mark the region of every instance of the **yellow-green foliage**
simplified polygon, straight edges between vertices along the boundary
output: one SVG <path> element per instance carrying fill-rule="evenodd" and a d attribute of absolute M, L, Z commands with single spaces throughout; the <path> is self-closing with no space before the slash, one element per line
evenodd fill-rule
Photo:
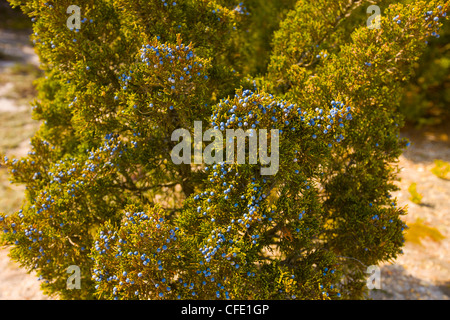
<path fill-rule="evenodd" d="M 416 222 L 409 224 L 406 232 L 405 237 L 406 241 L 417 244 L 422 244 L 421 239 L 425 238 L 429 238 L 437 242 L 441 241 L 445 238 L 438 229 L 424 224 L 422 219 L 418 219 Z"/>
<path fill-rule="evenodd" d="M 450 163 L 446 162 L 442 160 L 435 160 L 434 163 L 435 163 L 435 167 L 431 169 L 431 172 L 437 176 L 438 177 L 442 179 L 448 180 L 449 179 L 450 167 Z"/>
<path fill-rule="evenodd" d="M 13 244 L 12 257 L 41 276 L 44 290 L 67 298 L 138 299 L 317 299 L 363 298 L 366 279 L 362 265 L 373 265 L 396 258 L 402 251 L 404 223 L 399 217 L 407 212 L 391 197 L 398 168 L 393 165 L 407 143 L 398 134 L 403 122 L 398 108 L 402 87 L 412 74 L 414 63 L 426 49 L 425 41 L 440 28 L 448 10 L 448 1 L 404 1 L 384 8 L 380 29 L 368 29 L 364 19 L 351 17 L 370 1 L 326 0 L 301 0 L 284 16 L 270 15 L 269 31 L 282 21 L 273 39 L 273 49 L 255 62 L 245 48 L 255 46 L 255 52 L 267 49 L 260 41 L 271 36 L 246 36 L 246 26 L 262 23 L 236 1 L 208 0 L 146 1 L 136 0 L 79 0 L 85 20 L 79 32 L 67 30 L 65 10 L 73 1 L 63 0 L 45 4 L 37 0 L 11 0 L 35 19 L 33 38 L 46 75 L 38 83 L 39 96 L 34 106 L 34 117 L 44 122 L 32 141 L 32 152 L 22 159 L 4 159 L 14 182 L 26 185 L 26 201 L 18 213 L 0 216 L 4 239 Z M 254 164 L 216 163 L 208 166 L 192 164 L 175 165 L 169 155 L 175 144 L 170 138 L 175 129 L 184 128 L 192 132 L 195 121 L 202 121 L 210 129 L 277 129 L 280 135 L 278 172 L 272 176 L 261 176 L 261 160 Z M 67 266 L 78 265 L 81 269 L 83 290 L 66 290 Z M 167 199 L 178 186 L 184 202 Z M 268 6 L 290 9 L 290 0 Z"/>
<path fill-rule="evenodd" d="M 409 199 L 413 202 L 417 204 L 421 204 L 421 203 L 423 196 L 419 193 L 417 191 L 417 183 L 413 183 L 409 186 L 408 190 L 410 194 L 411 195 Z"/>
<path fill-rule="evenodd" d="M 406 88 L 405 93 L 400 106 L 400 110 L 405 116 L 408 122 L 418 125 L 426 125 L 445 124 L 450 118 L 450 24 L 444 24 L 440 33 L 440 37 L 429 40 L 429 48 L 421 59 L 416 62 L 416 68 L 413 79 Z"/>

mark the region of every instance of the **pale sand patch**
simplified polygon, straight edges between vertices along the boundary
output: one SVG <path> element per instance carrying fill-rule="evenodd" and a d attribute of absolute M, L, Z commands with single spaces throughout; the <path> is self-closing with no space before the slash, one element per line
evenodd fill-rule
<path fill-rule="evenodd" d="M 18 106 L 15 102 L 15 101 L 11 99 L 5 98 L 0 97 L 0 112 L 21 112 L 27 110 L 28 107 L 24 106 Z"/>
<path fill-rule="evenodd" d="M 40 284 L 35 274 L 28 274 L 7 256 L 9 251 L 7 247 L 0 249 L 0 300 L 45 300 L 50 299 L 40 291 Z"/>

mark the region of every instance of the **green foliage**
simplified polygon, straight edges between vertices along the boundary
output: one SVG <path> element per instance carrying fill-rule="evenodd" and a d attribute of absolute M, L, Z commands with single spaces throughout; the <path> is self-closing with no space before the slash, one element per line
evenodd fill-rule
<path fill-rule="evenodd" d="M 241 61 L 243 58 L 246 62 L 242 64 L 242 74 L 258 75 L 262 75 L 266 74 L 272 49 L 273 35 L 278 28 L 280 23 L 285 17 L 288 12 L 294 7 L 296 0 L 280 0 L 276 1 L 258 0 L 248 0 L 244 2 L 246 9 L 249 14 L 243 26 L 239 41 L 240 52 L 238 57 Z"/>
<path fill-rule="evenodd" d="M 429 41 L 429 48 L 421 58 L 415 64 L 415 71 L 413 77 L 405 90 L 400 107 L 400 111 L 405 117 L 407 121 L 417 126 L 442 124 L 450 119 L 450 24 L 444 24 L 439 34 L 440 38 L 434 38 Z"/>
<path fill-rule="evenodd" d="M 418 204 L 422 204 L 421 203 L 423 196 L 419 193 L 417 191 L 417 183 L 413 183 L 409 186 L 408 190 L 410 194 L 411 195 L 409 199 L 414 203 Z"/>
<path fill-rule="evenodd" d="M 433 174 L 440 178 L 445 180 L 449 179 L 448 174 L 449 176 L 450 170 L 450 163 L 446 162 L 442 160 L 437 159 L 433 162 L 435 163 L 435 167 L 432 168 L 431 171 Z"/>
<path fill-rule="evenodd" d="M 13 244 L 12 256 L 28 269 L 38 272 L 46 292 L 73 299 L 216 299 L 333 299 L 364 298 L 366 277 L 363 266 L 394 259 L 402 252 L 404 224 L 399 217 L 406 213 L 391 197 L 398 169 L 394 164 L 407 142 L 397 136 L 403 122 L 398 110 L 402 90 L 426 46 L 425 40 L 442 25 L 437 19 L 448 12 L 448 1 L 416 1 L 409 5 L 393 4 L 383 12 L 380 29 L 367 29 L 364 19 L 350 19 L 367 1 L 298 1 L 291 11 L 292 1 L 270 1 L 260 8 L 258 0 L 250 2 L 249 13 L 236 1 L 180 0 L 175 5 L 161 1 L 84 0 L 79 2 L 84 20 L 79 32 L 67 30 L 65 9 L 73 3 L 63 0 L 44 5 L 39 1 L 10 1 L 35 19 L 33 38 L 46 75 L 38 81 L 38 98 L 34 105 L 34 118 L 44 122 L 32 141 L 32 151 L 23 159 L 4 160 L 15 182 L 26 185 L 26 200 L 18 213 L 0 216 L 5 240 Z M 279 150 L 268 150 L 272 153 L 279 151 L 279 171 L 273 176 L 261 176 L 262 161 L 242 164 L 220 162 L 212 165 L 174 164 L 169 154 L 176 144 L 170 137 L 177 128 L 193 132 L 194 121 L 203 121 L 210 128 L 279 130 Z M 67 267 L 78 264 L 82 275 L 82 290 L 66 290 Z M 273 35 L 273 51 L 264 42 L 280 22 L 280 29 Z M 245 28 L 258 29 L 267 13 L 268 24 L 248 37 Z M 279 15 L 267 8 L 279 8 Z"/>

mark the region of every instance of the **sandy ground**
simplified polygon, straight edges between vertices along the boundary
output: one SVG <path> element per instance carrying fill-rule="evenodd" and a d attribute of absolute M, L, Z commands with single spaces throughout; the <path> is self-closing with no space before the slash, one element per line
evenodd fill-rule
<path fill-rule="evenodd" d="M 428 239 L 423 239 L 421 244 L 406 243 L 404 250 L 404 255 L 398 258 L 394 265 L 382 264 L 381 273 L 381 290 L 371 290 L 370 297 L 376 299 L 449 299 L 450 289 L 450 181 L 439 179 L 430 172 L 435 158 L 450 161 L 450 152 L 449 129 L 445 128 L 437 132 L 427 132 L 405 131 L 404 135 L 412 140 L 412 146 L 400 157 L 400 165 L 403 169 L 400 176 L 402 180 L 399 184 L 402 189 L 394 195 L 398 197 L 400 205 L 409 205 L 409 214 L 404 218 L 407 223 L 415 222 L 419 218 L 423 219 L 426 224 L 437 228 L 446 238 L 438 243 Z M 34 274 L 28 274 L 8 257 L 8 248 L 2 248 L 0 252 L 0 299 L 49 299 L 39 290 L 39 282 Z M 16 61 L 24 61 L 38 65 L 38 60 L 28 42 L 28 36 L 24 34 L 18 35 L 14 33 L 0 30 L 0 50 L 14 57 Z M 0 113 L 17 112 L 30 106 L 18 105 L 16 101 L 4 96 L 12 87 L 11 83 L 0 85 Z M 416 182 L 418 191 L 423 194 L 423 205 L 417 205 L 410 201 L 407 189 L 412 182 Z M 29 141 L 25 141 L 16 149 L 10 152 L 15 155 L 20 156 L 26 154 Z M 0 73 L 15 63 L 0 60 Z"/>
<path fill-rule="evenodd" d="M 28 274 L 15 263 L 8 258 L 8 249 L 2 249 L 0 252 L 0 300 L 38 300 L 49 299 L 39 290 L 39 283 L 36 276 Z"/>
<path fill-rule="evenodd" d="M 384 265 L 381 269 L 381 290 L 371 292 L 371 297 L 375 299 L 443 299 L 448 300 L 450 296 L 450 180 L 443 180 L 431 173 L 435 158 L 450 162 L 450 128 L 441 128 L 434 131 L 404 131 L 403 136 L 409 138 L 412 144 L 400 158 L 399 164 L 402 169 L 400 175 L 401 181 L 399 185 L 402 189 L 394 194 L 399 200 L 399 205 L 408 205 L 408 213 L 404 219 L 407 224 L 414 223 L 419 219 L 423 220 L 425 225 L 435 228 L 446 238 L 438 242 L 425 238 L 421 240 L 421 244 L 406 242 L 403 255 L 399 257 L 394 265 Z M 417 191 L 423 195 L 422 203 L 418 205 L 409 200 L 410 194 L 407 189 L 413 182 L 417 183 Z"/>

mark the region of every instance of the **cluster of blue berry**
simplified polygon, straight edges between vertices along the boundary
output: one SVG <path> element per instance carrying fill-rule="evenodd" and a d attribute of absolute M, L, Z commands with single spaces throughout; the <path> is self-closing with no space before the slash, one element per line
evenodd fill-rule
<path fill-rule="evenodd" d="M 166 298 L 174 297 L 172 289 L 176 285 L 176 281 L 183 282 L 180 277 L 174 277 L 173 270 L 175 263 L 181 259 L 179 248 L 177 244 L 180 236 L 178 227 L 173 227 L 162 217 L 163 211 L 152 209 L 148 211 L 141 211 L 132 213 L 128 211 L 124 214 L 122 226 L 117 230 L 111 226 L 100 232 L 98 239 L 95 243 L 95 250 L 94 255 L 98 268 L 94 269 L 93 280 L 97 282 L 96 289 L 101 288 L 112 291 L 114 299 L 125 298 L 130 298 L 127 294 L 139 297 Z M 142 286 L 142 281 L 154 283 L 152 286 Z M 193 289 L 193 282 L 189 288 Z"/>
<path fill-rule="evenodd" d="M 15 244 L 27 244 L 30 251 L 36 251 L 37 263 L 33 268 L 37 268 L 41 264 L 40 260 L 45 254 L 43 246 L 38 244 L 45 238 L 53 240 L 52 232 L 54 228 L 63 233 L 67 223 L 69 229 L 75 226 L 70 220 L 71 213 L 67 211 L 66 202 L 73 202 L 75 197 L 84 198 L 89 188 L 98 183 L 97 175 L 112 174 L 111 170 L 118 170 L 116 161 L 127 149 L 126 145 L 122 143 L 117 135 L 109 134 L 105 137 L 104 144 L 94 151 L 87 151 L 89 158 L 83 163 L 71 157 L 55 162 L 41 174 L 40 171 L 28 173 L 33 174 L 32 179 L 37 181 L 35 186 L 28 186 L 29 193 L 33 196 L 30 204 L 19 210 L 18 214 L 10 221 L 6 221 L 6 217 L 0 217 L 5 233 L 12 231 Z M 43 168 L 38 160 L 31 157 L 25 159 L 9 161 L 7 157 L 3 160 L 12 168 L 13 178 L 20 179 L 18 172 L 26 172 L 25 167 L 29 170 Z M 32 225 L 25 227 L 27 223 L 34 223 L 34 215 L 40 215 L 47 220 L 47 229 L 43 230 L 36 230 Z M 45 148 L 48 153 L 55 148 L 46 141 L 39 141 L 31 147 Z M 33 190 L 44 183 L 48 186 L 37 192 Z M 74 214 L 81 214 L 80 208 L 74 208 Z M 36 155 L 36 150 L 28 152 L 32 156 Z M 84 246 L 80 246 L 79 250 L 84 251 Z M 50 263 L 48 259 L 43 264 Z M 69 248 L 73 244 L 68 244 Z M 82 224 L 83 220 L 78 222 Z M 65 197 L 67 194 L 70 198 Z"/>
<path fill-rule="evenodd" d="M 167 1 L 166 3 L 166 0 L 161 0 L 165 7 L 167 7 L 169 5 Z M 172 3 L 172 6 L 176 6 L 177 4 L 174 0 Z"/>
<path fill-rule="evenodd" d="M 428 23 L 427 28 L 431 29 L 435 28 L 437 30 L 431 32 L 431 36 L 438 38 L 441 36 L 438 33 L 439 28 L 438 24 L 440 20 L 440 17 L 443 18 L 447 16 L 447 14 L 444 10 L 442 6 L 438 6 L 437 8 L 437 12 L 434 12 L 430 10 L 425 13 L 425 21 L 429 22 L 430 21 L 432 23 Z"/>
<path fill-rule="evenodd" d="M 248 15 L 250 14 L 247 9 L 244 5 L 243 1 L 242 3 L 241 1 L 233 10 L 238 13 L 242 15 Z"/>
<path fill-rule="evenodd" d="M 139 114 L 153 114 L 156 112 L 163 112 L 175 110 L 178 105 L 182 104 L 179 98 L 179 94 L 185 96 L 202 87 L 201 84 L 208 80 L 206 73 L 206 69 L 203 60 L 197 57 L 189 45 L 182 44 L 180 37 L 177 44 L 161 44 L 157 38 L 152 44 L 142 45 L 140 52 L 140 62 L 130 68 L 130 70 L 122 73 L 119 77 L 123 94 L 117 93 L 114 98 L 116 101 L 120 99 L 127 105 L 137 93 L 143 95 L 140 100 L 133 103 L 133 108 L 139 110 Z M 142 90 L 151 83 L 151 90 Z M 143 101 L 147 102 L 145 106 L 141 105 Z M 157 87 L 160 89 L 152 90 Z M 154 86 L 157 82 L 158 86 Z M 122 109 L 122 113 L 126 112 Z"/>

